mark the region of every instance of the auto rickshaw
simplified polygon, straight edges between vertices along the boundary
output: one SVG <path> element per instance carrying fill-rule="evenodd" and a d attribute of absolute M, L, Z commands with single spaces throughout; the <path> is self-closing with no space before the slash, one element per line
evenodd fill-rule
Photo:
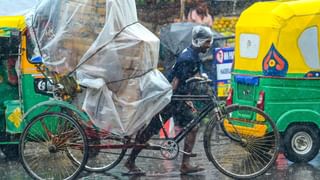
<path fill-rule="evenodd" d="M 71 107 L 71 105 L 63 101 L 47 101 L 54 96 L 51 89 L 47 89 L 50 85 L 47 78 L 41 73 L 40 66 L 30 61 L 32 53 L 30 49 L 34 48 L 34 44 L 31 39 L 28 27 L 24 16 L 0 16 L 0 91 L 1 95 L 0 100 L 0 148 L 7 158 L 18 158 L 18 151 L 19 139 L 28 122 L 29 117 L 34 117 L 40 113 L 48 110 L 48 107 L 62 107 L 66 106 Z M 67 80 L 67 86 L 73 85 Z M 80 112 L 77 108 L 72 112 Z M 55 126 L 53 123 L 51 126 Z"/>
<path fill-rule="evenodd" d="M 33 75 L 38 73 L 35 72 L 35 67 L 26 60 L 28 55 L 27 44 L 27 30 L 24 16 L 2 16 L 0 19 L 0 65 L 0 90 L 1 94 L 0 101 L 1 106 L 0 109 L 1 113 L 0 120 L 0 146 L 3 153 L 8 157 L 12 158 L 17 157 L 18 151 L 19 134 L 23 131 L 23 123 L 21 123 L 21 118 L 22 112 L 26 109 L 28 109 L 38 102 L 49 98 L 37 93 L 36 95 L 34 85 L 30 80 Z M 21 61 L 21 72 L 17 73 L 15 66 L 17 61 Z M 25 94 L 31 95 L 34 98 L 29 98 L 22 100 Z M 28 85 L 22 86 L 23 82 L 28 82 Z M 25 92 L 24 94 L 20 92 Z"/>
<path fill-rule="evenodd" d="M 254 4 L 242 13 L 236 26 L 236 39 L 235 60 L 233 65 L 232 78 L 232 83 L 227 102 L 229 104 L 239 104 L 255 106 L 265 111 L 276 123 L 282 138 L 284 154 L 290 161 L 297 162 L 307 162 L 313 159 L 319 153 L 320 141 L 319 131 L 320 123 L 320 54 L 319 56 L 320 44 L 319 38 L 320 32 L 320 1 L 316 0 L 293 0 L 289 1 L 259 2 Z"/>

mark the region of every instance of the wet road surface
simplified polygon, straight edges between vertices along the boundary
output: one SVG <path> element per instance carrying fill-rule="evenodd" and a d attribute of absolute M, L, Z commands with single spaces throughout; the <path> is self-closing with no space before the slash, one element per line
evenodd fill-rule
<path fill-rule="evenodd" d="M 128 170 L 122 166 L 127 157 L 127 156 L 113 169 L 104 173 L 94 173 L 82 172 L 78 178 L 84 180 L 95 180 L 110 179 L 147 180 L 151 179 L 168 180 L 210 180 L 214 179 L 221 180 L 225 180 L 232 179 L 220 173 L 207 159 L 203 147 L 202 134 L 198 138 L 195 148 L 195 153 L 197 153 L 197 157 L 193 157 L 192 160 L 193 164 L 200 165 L 206 169 L 205 171 L 190 175 L 180 175 L 179 169 L 182 155 L 179 155 L 176 160 L 166 160 L 152 159 L 139 157 L 136 164 L 146 172 L 146 176 L 128 176 L 124 175 Z M 283 156 L 280 155 L 275 164 L 268 172 L 255 179 L 262 180 L 301 180 L 299 179 L 315 180 L 320 179 L 320 154 L 312 161 L 306 164 L 295 164 L 286 160 Z M 7 160 L 4 155 L 0 152 L 0 179 L 9 180 L 27 180 L 31 179 L 17 160 Z M 151 156 L 159 159 L 161 156 L 160 152 L 156 151 L 145 150 L 140 154 L 143 156 Z M 183 142 L 182 141 L 180 145 L 181 147 Z"/>

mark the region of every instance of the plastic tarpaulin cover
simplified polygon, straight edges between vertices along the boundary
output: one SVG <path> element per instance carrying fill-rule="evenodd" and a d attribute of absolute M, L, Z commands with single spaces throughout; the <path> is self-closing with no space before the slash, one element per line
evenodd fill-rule
<path fill-rule="evenodd" d="M 46 66 L 51 70 L 63 74 L 74 72 L 81 85 L 87 87 L 84 92 L 77 97 L 75 102 L 83 108 L 97 127 L 122 135 L 133 135 L 145 125 L 149 123 L 153 116 L 169 103 L 172 94 L 171 85 L 161 73 L 156 69 L 158 61 L 159 47 L 159 39 L 142 25 L 138 23 L 135 0 L 63 0 L 59 1 L 51 0 L 43 0 L 37 7 L 28 24 L 32 25 Z"/>

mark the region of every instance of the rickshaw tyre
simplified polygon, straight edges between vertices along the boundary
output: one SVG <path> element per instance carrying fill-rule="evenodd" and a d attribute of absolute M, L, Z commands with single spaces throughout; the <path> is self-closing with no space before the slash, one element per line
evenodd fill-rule
<path fill-rule="evenodd" d="M 277 157 L 279 152 L 280 142 L 280 135 L 276 126 L 276 125 L 268 115 L 261 110 L 255 107 L 249 106 L 235 105 L 231 105 L 226 107 L 225 108 L 224 114 L 232 113 L 232 112 L 240 110 L 253 111 L 251 112 L 257 113 L 264 116 L 267 122 L 270 123 L 272 129 L 275 137 L 275 151 L 272 157 L 272 159 L 263 169 L 258 172 L 252 174 L 240 175 L 228 172 L 215 160 L 210 151 L 211 147 L 210 143 L 211 139 L 212 132 L 214 131 L 215 126 L 220 126 L 221 129 L 222 128 L 223 133 L 230 139 L 234 141 L 238 141 L 239 140 L 232 136 L 223 128 L 221 126 L 223 126 L 221 122 L 218 120 L 219 118 L 217 114 L 209 121 L 208 125 L 205 130 L 203 138 L 205 152 L 207 157 L 219 171 L 228 176 L 237 179 L 248 179 L 257 177 L 263 174 L 272 167 L 272 166 L 276 160 Z"/>
<path fill-rule="evenodd" d="M 222 121 L 220 122 L 219 123 L 220 127 L 224 134 L 229 138 L 234 141 L 240 142 L 238 141 L 240 141 L 239 138 L 236 137 L 229 133 L 228 132 L 225 127 L 223 121 Z"/>
<path fill-rule="evenodd" d="M 32 127 L 39 118 L 50 115 L 57 115 L 66 118 L 67 120 L 72 122 L 79 131 L 81 135 L 83 138 L 83 145 L 84 143 L 83 152 L 83 156 L 84 156 L 83 160 L 79 166 L 78 170 L 71 176 L 65 179 L 70 180 L 76 179 L 79 174 L 83 171 L 88 160 L 89 154 L 89 150 L 87 137 L 81 125 L 74 119 L 68 115 L 62 113 L 56 112 L 44 112 L 32 118 L 27 125 L 23 131 L 20 138 L 18 151 L 19 149 L 19 160 L 20 160 L 23 167 L 28 174 L 34 179 L 42 179 L 36 176 L 39 176 L 34 174 L 33 173 L 28 166 L 25 164 L 24 159 L 22 152 L 24 150 L 23 145 L 24 139 L 26 138 L 26 134 L 28 130 Z"/>
<path fill-rule="evenodd" d="M 284 150 L 284 154 L 287 159 L 293 162 L 298 163 L 303 163 L 308 162 L 315 158 L 318 155 L 320 146 L 319 129 L 316 127 L 310 125 L 306 125 L 298 124 L 299 125 L 294 125 L 288 128 L 285 133 L 283 138 Z M 292 146 L 292 141 L 295 135 L 296 135 L 301 132 L 303 132 L 308 134 L 312 140 L 312 146 L 310 150 L 305 154 L 300 154 L 296 152 L 295 151 Z"/>
<path fill-rule="evenodd" d="M 104 166 L 96 167 L 90 167 L 88 164 L 90 163 L 87 163 L 85 167 L 84 168 L 86 171 L 91 172 L 95 172 L 99 173 L 103 172 L 108 171 L 113 168 L 117 166 L 121 161 L 124 157 L 127 151 L 127 148 L 125 148 L 125 142 L 126 143 L 124 139 L 119 138 L 119 142 L 123 142 L 123 146 L 124 146 L 122 149 L 121 147 L 120 153 L 116 159 L 116 160 L 108 164 L 104 164 Z M 91 160 L 90 159 L 90 147 L 89 149 L 89 155 L 88 162 Z"/>
<path fill-rule="evenodd" d="M 91 135 L 87 135 L 88 149 L 88 159 L 86 164 L 84 168 L 85 171 L 91 172 L 102 173 L 108 171 L 118 165 L 124 157 L 127 151 L 127 148 L 124 148 L 125 146 L 125 144 L 123 148 L 122 147 L 119 154 L 117 158 L 113 162 L 106 164 L 101 165 L 103 166 L 98 166 L 94 167 L 90 166 L 90 164 L 91 158 L 95 157 L 99 155 L 99 151 L 94 149 L 90 149 L 90 145 L 98 144 L 102 145 L 104 145 L 104 143 L 101 144 L 101 141 L 105 140 L 105 137 L 101 139 L 99 138 L 93 138 L 89 136 Z M 79 120 L 77 121 L 81 120 L 79 117 L 72 113 L 69 112 L 73 112 L 67 109 L 66 109 L 65 113 L 67 114 L 74 119 Z M 73 157 L 69 152 L 67 152 L 67 156 L 75 163 L 79 165 L 79 162 L 75 159 Z M 117 138 L 119 142 L 123 142 L 124 145 L 126 142 L 125 139 L 118 137 L 120 138 Z"/>

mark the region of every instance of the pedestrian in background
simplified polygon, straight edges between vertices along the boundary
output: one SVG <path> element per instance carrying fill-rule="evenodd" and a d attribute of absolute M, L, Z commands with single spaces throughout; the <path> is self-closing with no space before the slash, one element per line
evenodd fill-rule
<path fill-rule="evenodd" d="M 184 15 L 183 20 L 184 20 L 186 21 L 188 17 L 190 11 L 191 11 L 196 8 L 197 5 L 200 1 L 203 2 L 203 0 L 185 0 L 184 9 Z"/>
<path fill-rule="evenodd" d="M 207 26 L 212 27 L 213 23 L 213 19 L 211 15 L 210 16 L 207 2 L 203 1 L 198 1 L 198 2 L 195 8 L 190 10 L 188 14 L 187 19 L 188 22 L 192 22 Z"/>

